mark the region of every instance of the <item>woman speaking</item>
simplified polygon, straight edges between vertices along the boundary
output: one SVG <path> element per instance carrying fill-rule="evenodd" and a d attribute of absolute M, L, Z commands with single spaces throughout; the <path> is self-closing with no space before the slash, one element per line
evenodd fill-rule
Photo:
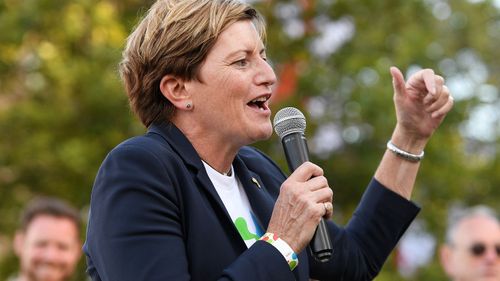
<path fill-rule="evenodd" d="M 354 215 L 346 227 L 341 227 L 328 220 L 326 224 L 334 253 L 326 263 L 315 259 L 307 249 L 321 218 L 330 218 L 332 214 L 332 192 L 321 168 L 309 162 L 302 164 L 288 178 L 266 154 L 246 145 L 270 138 L 272 131 L 269 103 L 276 77 L 266 58 L 264 22 L 260 14 L 247 4 L 234 0 L 158 0 L 151 8 L 129 37 L 119 68 L 132 109 L 147 129 L 147 133 L 121 143 L 108 154 L 96 177 L 92 192 L 90 216 L 84 250 L 87 256 L 89 274 L 94 281 L 215 280 L 307 280 L 311 278 L 325 280 L 370 280 L 375 277 L 399 239 L 420 209 L 409 200 L 426 143 L 453 105 L 453 100 L 442 78 L 429 69 L 418 71 L 406 81 L 396 67 L 390 69 L 392 75 L 397 122 L 386 151 Z"/>

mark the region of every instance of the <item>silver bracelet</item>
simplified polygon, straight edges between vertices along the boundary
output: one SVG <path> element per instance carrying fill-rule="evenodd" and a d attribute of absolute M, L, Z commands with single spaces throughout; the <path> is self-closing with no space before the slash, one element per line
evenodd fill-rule
<path fill-rule="evenodd" d="M 418 162 L 423 159 L 424 155 L 424 151 L 423 151 L 419 154 L 413 154 L 403 150 L 394 145 L 391 141 L 390 139 L 387 143 L 387 149 L 389 150 L 399 157 L 400 157 L 411 162 Z"/>

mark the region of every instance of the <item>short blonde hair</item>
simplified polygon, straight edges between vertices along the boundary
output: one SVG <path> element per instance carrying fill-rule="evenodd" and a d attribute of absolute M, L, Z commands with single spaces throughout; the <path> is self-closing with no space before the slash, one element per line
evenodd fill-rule
<path fill-rule="evenodd" d="M 215 43 L 219 35 L 232 23 L 243 20 L 252 20 L 264 42 L 265 38 L 265 25 L 262 16 L 254 9 L 247 4 L 234 0 L 158 0 L 150 9 L 128 38 L 120 66 L 120 72 L 129 100 L 132 109 L 146 127 L 157 121 L 169 121 L 174 111 L 174 107 L 162 94 L 159 87 L 161 79 L 166 75 L 172 75 L 187 80 L 197 79 L 198 71 L 200 66 Z"/>

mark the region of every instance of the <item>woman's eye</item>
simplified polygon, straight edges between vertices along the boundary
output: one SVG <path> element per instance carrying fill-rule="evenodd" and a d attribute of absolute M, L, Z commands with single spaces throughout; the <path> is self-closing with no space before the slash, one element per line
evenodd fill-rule
<path fill-rule="evenodd" d="M 242 67 L 243 67 L 247 65 L 248 65 L 248 61 L 246 59 L 243 59 L 239 60 L 233 63 L 237 66 Z"/>

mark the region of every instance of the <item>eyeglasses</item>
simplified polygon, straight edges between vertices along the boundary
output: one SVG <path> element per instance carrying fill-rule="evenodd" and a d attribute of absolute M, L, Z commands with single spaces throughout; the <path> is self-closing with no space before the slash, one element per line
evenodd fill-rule
<path fill-rule="evenodd" d="M 474 243 L 469 249 L 471 254 L 476 257 L 479 257 L 485 254 L 487 249 L 487 246 L 483 243 Z M 495 244 L 497 245 L 493 245 L 494 250 L 498 258 L 499 256 L 500 258 L 500 244 Z"/>

